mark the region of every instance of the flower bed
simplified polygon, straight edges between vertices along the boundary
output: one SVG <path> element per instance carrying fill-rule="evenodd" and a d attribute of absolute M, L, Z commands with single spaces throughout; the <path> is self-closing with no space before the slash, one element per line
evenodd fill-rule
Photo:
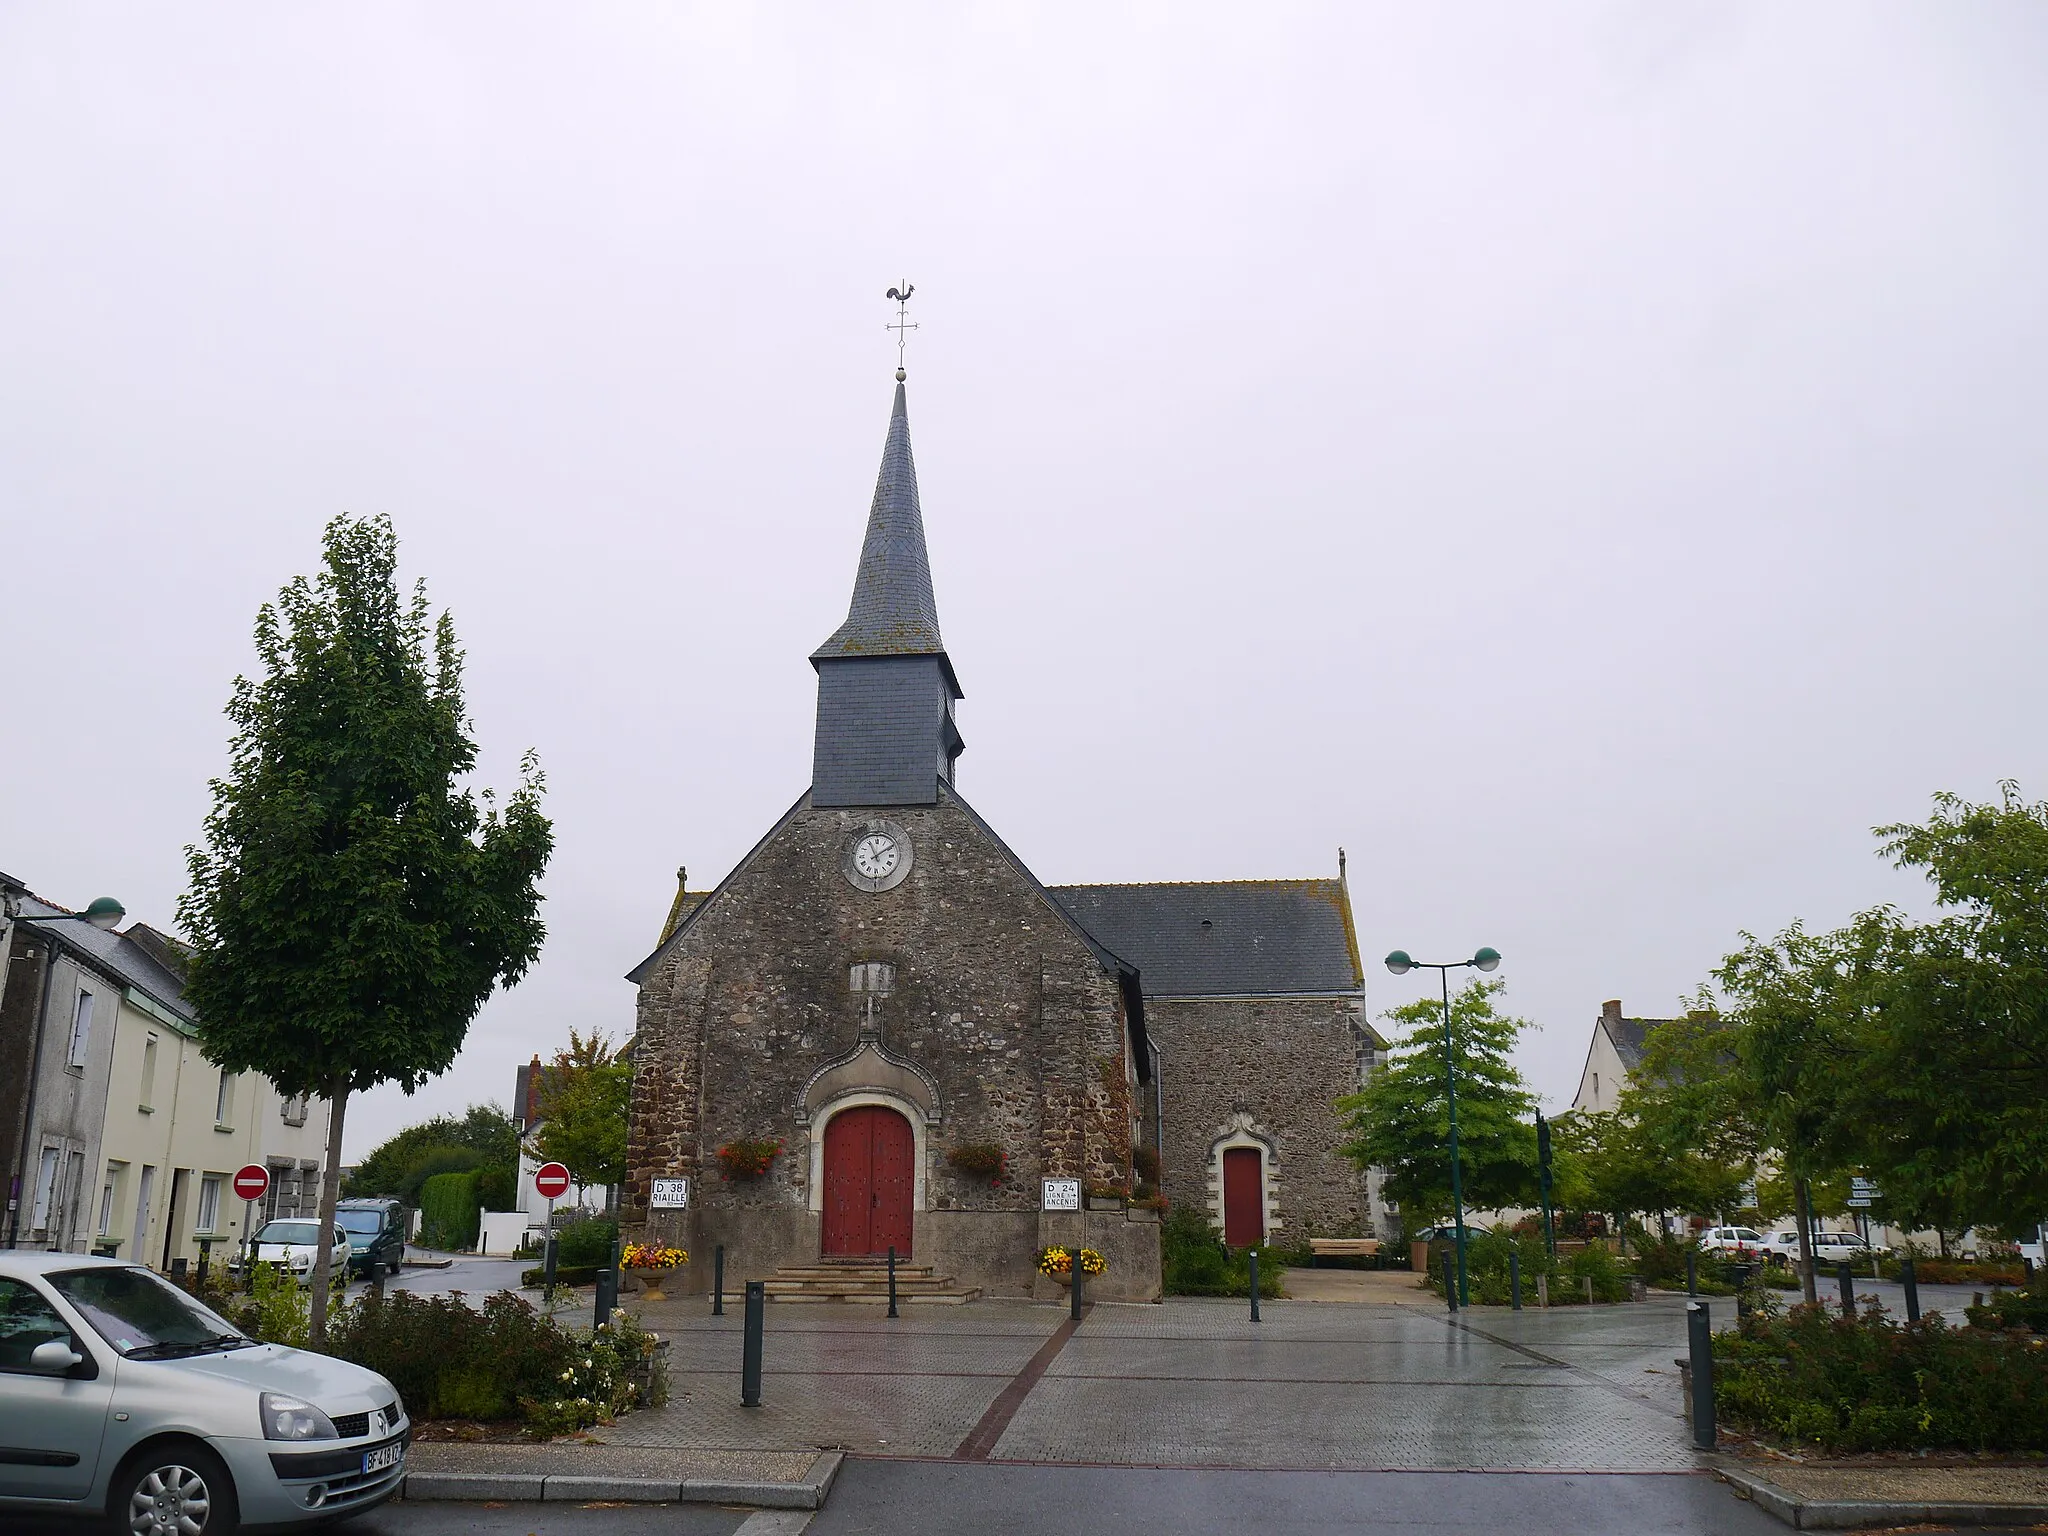
<path fill-rule="evenodd" d="M 1049 1276 L 1071 1275 L 1076 1261 L 1076 1252 L 1063 1246 L 1052 1245 L 1040 1251 L 1037 1262 L 1038 1271 Z M 1106 1272 L 1107 1264 L 1105 1255 L 1091 1248 L 1084 1247 L 1078 1250 L 1078 1260 L 1083 1276 L 1097 1276 Z"/>
<path fill-rule="evenodd" d="M 1943 1450 L 2048 1452 L 2048 1337 L 2020 1331 L 1949 1327 L 1938 1315 L 1915 1323 L 1899 1323 L 1874 1306 L 1851 1319 L 1803 1305 L 1779 1316 L 1772 1310 L 1755 1310 L 1735 1329 L 1714 1335 L 1716 1410 L 1730 1426 L 1839 1451 Z"/>

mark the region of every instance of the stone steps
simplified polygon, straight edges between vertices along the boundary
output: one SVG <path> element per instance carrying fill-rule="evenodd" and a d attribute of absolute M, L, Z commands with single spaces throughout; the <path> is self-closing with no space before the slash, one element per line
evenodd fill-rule
<path fill-rule="evenodd" d="M 887 1264 L 857 1263 L 784 1266 L 763 1284 L 766 1298 L 781 1303 L 820 1303 L 887 1304 L 889 1289 Z M 960 1287 L 949 1277 L 936 1276 L 932 1265 L 897 1265 L 896 1286 L 899 1304 L 958 1305 L 980 1298 L 978 1287 Z"/>

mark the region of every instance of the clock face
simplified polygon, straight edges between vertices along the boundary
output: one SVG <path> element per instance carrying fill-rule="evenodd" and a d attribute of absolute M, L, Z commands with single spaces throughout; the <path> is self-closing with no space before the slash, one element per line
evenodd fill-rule
<path fill-rule="evenodd" d="M 871 880 L 880 880 L 893 873 L 900 861 L 900 851 L 894 839 L 883 833 L 869 833 L 855 845 L 852 856 L 853 867 L 861 875 Z"/>

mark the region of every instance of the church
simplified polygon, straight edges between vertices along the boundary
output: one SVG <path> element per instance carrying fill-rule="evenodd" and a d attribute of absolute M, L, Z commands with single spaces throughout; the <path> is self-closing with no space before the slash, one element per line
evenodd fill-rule
<path fill-rule="evenodd" d="M 639 987 L 623 1218 L 629 1234 L 690 1249 L 687 1288 L 709 1289 L 713 1248 L 724 1248 L 728 1289 L 758 1277 L 782 1300 L 876 1300 L 875 1264 L 894 1249 L 905 1294 L 923 1301 L 1060 1294 L 1036 1263 L 1048 1244 L 1096 1248 L 1109 1266 L 1088 1288 L 1096 1299 L 1151 1300 L 1160 1296 L 1160 1209 L 1200 1211 L 1231 1245 L 1392 1232 L 1376 1180 L 1343 1156 L 1335 1099 L 1358 1088 L 1387 1047 L 1370 1024 L 1341 851 L 1335 878 L 1046 887 L 960 793 L 959 676 L 941 638 L 900 371 L 847 618 L 810 657 L 818 682 L 810 785 L 713 890 L 679 890 L 657 946 L 627 977 Z"/>

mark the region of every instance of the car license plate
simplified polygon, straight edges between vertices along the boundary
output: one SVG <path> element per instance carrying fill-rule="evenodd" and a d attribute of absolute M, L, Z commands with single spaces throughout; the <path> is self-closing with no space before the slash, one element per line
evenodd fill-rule
<path fill-rule="evenodd" d="M 403 1443 L 395 1443 L 364 1452 L 363 1472 L 366 1474 L 386 1469 L 397 1465 L 402 1461 L 404 1450 Z"/>

